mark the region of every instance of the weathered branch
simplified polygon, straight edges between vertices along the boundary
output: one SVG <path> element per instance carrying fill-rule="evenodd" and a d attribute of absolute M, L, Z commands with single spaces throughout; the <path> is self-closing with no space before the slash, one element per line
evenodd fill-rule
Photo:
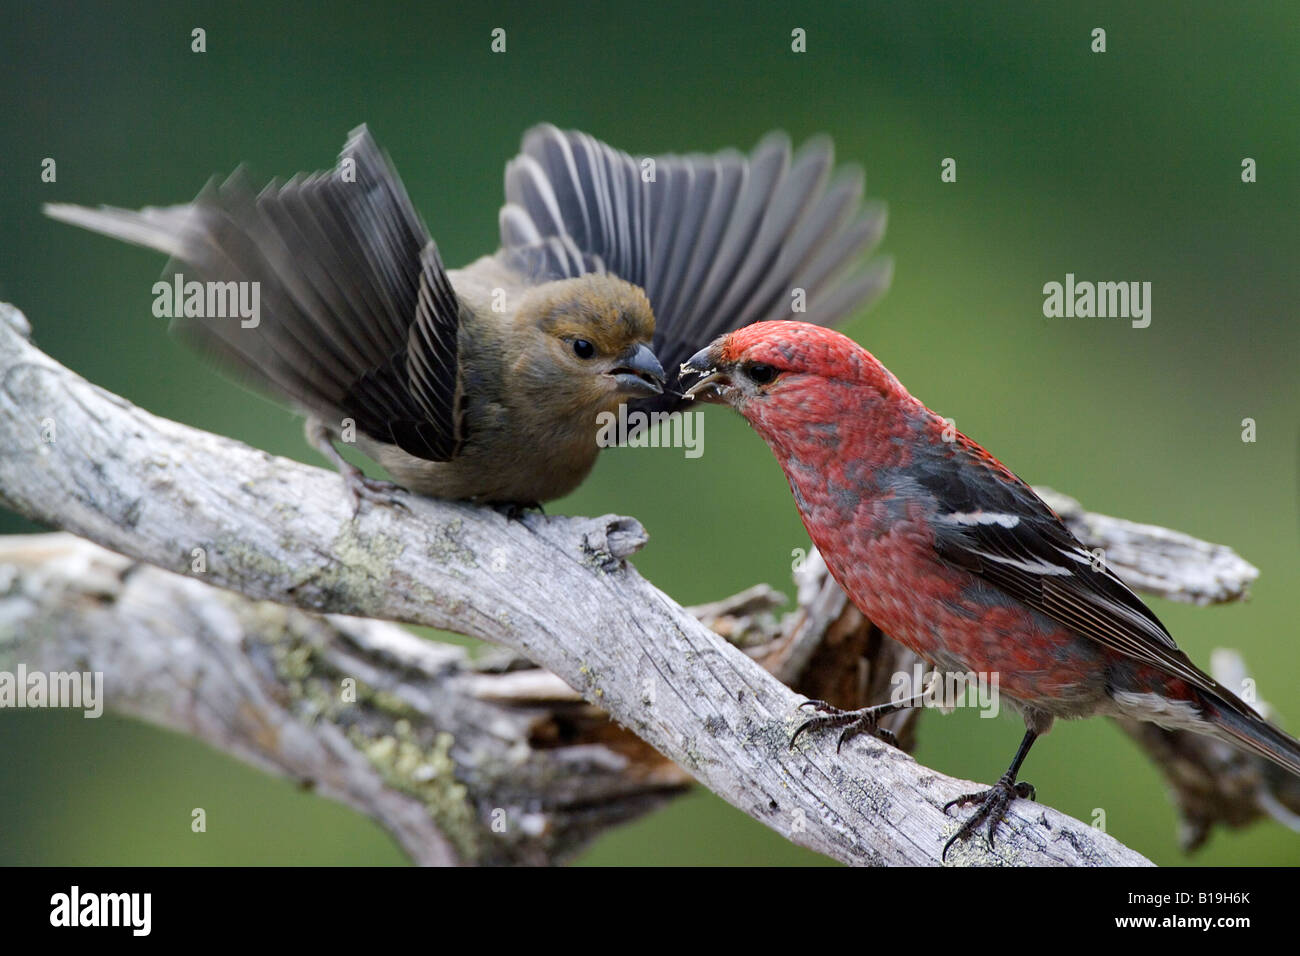
<path fill-rule="evenodd" d="M 516 670 L 490 659 L 473 665 L 464 649 L 421 639 L 395 624 L 339 615 L 322 616 L 248 598 L 123 557 L 70 534 L 0 537 L 0 671 L 103 672 L 110 709 L 185 733 L 355 808 L 385 826 L 414 861 L 425 864 L 476 863 L 544 864 L 562 861 L 608 827 L 654 808 L 687 787 L 690 777 L 632 735 L 612 729 L 607 718 L 545 670 Z"/>
<path fill-rule="evenodd" d="M 153 416 L 79 378 L 25 341 L 26 320 L 10 307 L 0 305 L 0 496 L 16 510 L 135 558 L 197 581 L 301 609 L 423 624 L 484 638 L 534 660 L 724 798 L 795 842 L 849 863 L 936 864 L 945 835 L 957 827 L 939 808 L 973 784 L 940 775 L 881 743 L 861 739 L 836 759 L 833 740 L 804 738 L 793 752 L 788 746 L 799 697 L 639 576 L 624 560 L 646 541 L 634 519 L 529 516 L 513 522 L 490 510 L 405 495 L 407 510 L 366 506 L 355 520 L 336 476 Z M 1108 836 L 1043 806 L 1016 804 L 995 857 L 1025 864 L 1134 864 L 1147 862 Z M 325 625 L 337 630 L 307 643 L 335 678 L 350 667 L 380 688 L 391 675 L 363 668 L 373 624 L 303 618 L 283 627 L 306 632 Z M 337 742 L 356 746 L 355 774 L 321 787 L 367 810 L 366 739 L 402 742 L 400 728 L 371 715 L 361 738 Z M 467 754 L 480 745 L 469 722 L 429 710 L 412 750 Z M 451 841 L 451 825 L 425 804 L 429 819 L 443 824 L 444 840 L 430 836 L 419 859 L 494 858 L 494 851 L 467 854 L 454 843 L 492 833 L 481 800 L 471 807 L 478 819 Z M 275 669 L 241 643 L 213 641 L 212 667 Z M 249 751 L 248 728 L 237 728 L 240 742 L 219 744 L 270 766 L 326 783 L 300 765 Z M 950 853 L 950 861 L 992 862 L 983 844 L 974 840 Z M 403 843 L 424 841 L 426 832 L 412 819 L 409 838 L 390 820 Z M 453 759 L 441 783 L 464 782 L 465 768 Z M 288 706 L 279 716 L 292 725 L 311 718 Z M 123 661 L 104 657 L 111 684 Z M 455 737 L 447 747 L 436 743 L 438 730 Z M 407 793 L 413 816 L 421 798 Z M 318 735 L 302 746 L 324 747 Z"/>

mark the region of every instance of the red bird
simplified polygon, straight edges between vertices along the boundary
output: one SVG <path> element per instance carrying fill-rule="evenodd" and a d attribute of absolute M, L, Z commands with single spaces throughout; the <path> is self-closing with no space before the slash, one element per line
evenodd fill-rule
<path fill-rule="evenodd" d="M 1195 666 L 1151 611 L 1116 575 L 1095 560 L 1049 506 L 1004 465 L 917 400 L 866 350 L 836 331 L 796 321 L 765 321 L 720 337 L 682 367 L 704 375 L 686 395 L 733 406 L 772 448 L 789 481 L 804 524 L 835 579 L 867 618 L 943 672 L 997 674 L 1003 697 L 1024 716 L 1027 731 L 1010 767 L 991 790 L 963 796 L 945 806 L 979 805 L 943 850 L 987 821 L 988 843 L 1013 799 L 1034 797 L 1033 787 L 1016 779 L 1034 739 L 1048 731 L 1057 717 L 1125 716 L 1220 738 L 1300 775 L 1300 745 Z M 824 713 L 798 729 L 844 727 L 841 742 L 859 732 L 876 733 L 878 719 L 908 702 L 844 712 L 812 701 Z"/>

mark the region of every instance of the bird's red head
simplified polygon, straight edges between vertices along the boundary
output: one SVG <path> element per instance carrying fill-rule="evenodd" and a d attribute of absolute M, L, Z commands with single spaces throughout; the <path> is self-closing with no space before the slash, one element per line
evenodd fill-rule
<path fill-rule="evenodd" d="M 841 333 L 821 326 L 788 320 L 755 323 L 722 337 L 684 363 L 683 370 L 702 375 L 685 394 L 704 401 L 732 405 L 770 445 L 789 474 L 792 463 L 824 461 L 827 455 L 841 455 L 846 447 L 861 449 L 860 456 L 889 453 L 892 438 L 908 432 L 925 410 L 869 352 Z"/>
<path fill-rule="evenodd" d="M 757 322 L 720 337 L 685 363 L 682 369 L 704 375 L 686 394 L 705 401 L 730 404 L 747 417 L 759 410 L 759 403 L 773 405 L 806 404 L 814 391 L 837 385 L 847 385 L 890 398 L 907 397 L 907 392 L 893 375 L 865 349 L 841 333 L 821 326 L 790 320 Z"/>

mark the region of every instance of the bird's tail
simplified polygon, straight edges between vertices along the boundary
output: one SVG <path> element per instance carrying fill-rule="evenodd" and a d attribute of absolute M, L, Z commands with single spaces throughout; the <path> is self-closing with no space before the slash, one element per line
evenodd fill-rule
<path fill-rule="evenodd" d="M 335 171 L 301 176 L 257 190 L 242 167 L 222 183 L 211 182 L 191 204 L 135 210 L 48 203 L 44 208 L 49 217 L 170 255 L 166 277 L 178 272 L 202 284 L 210 302 L 218 285 L 225 291 L 242 283 L 257 297 L 259 316 L 254 322 L 232 321 L 225 313 L 193 315 L 173 304 L 172 330 L 244 382 L 325 418 L 377 410 L 385 421 L 412 417 L 415 413 L 401 405 L 383 379 L 394 354 L 405 352 L 409 329 L 417 311 L 424 256 L 431 255 L 441 271 L 433 243 L 388 160 L 364 126 L 353 131 Z M 374 431 L 357 417 L 361 430 Z"/>
<path fill-rule="evenodd" d="M 1266 720 L 1239 699 L 1225 692 L 1222 696 L 1203 694 L 1205 716 L 1214 724 L 1218 736 L 1242 748 L 1265 758 L 1293 774 L 1300 776 L 1300 742 Z"/>

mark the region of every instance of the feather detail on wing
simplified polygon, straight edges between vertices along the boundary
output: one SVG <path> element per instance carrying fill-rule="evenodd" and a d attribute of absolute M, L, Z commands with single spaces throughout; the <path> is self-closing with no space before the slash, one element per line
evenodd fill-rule
<path fill-rule="evenodd" d="M 537 283 L 603 269 L 644 288 L 657 318 L 654 349 L 672 378 L 664 395 L 632 403 L 645 411 L 681 408 L 675 377 L 680 364 L 719 335 L 759 320 L 794 318 L 827 326 L 836 323 L 884 292 L 892 272 L 888 261 L 862 262 L 884 234 L 885 212 L 879 204 L 862 205 L 863 178 L 859 169 L 844 169 L 832 180 L 833 150 L 828 138 L 813 138 L 794 156 L 785 134 L 771 133 L 747 157 L 730 150 L 711 155 L 633 157 L 584 134 L 542 125 L 525 134 L 521 154 L 506 167 L 506 205 L 501 212 L 501 260 Z M 793 313 L 796 289 L 801 290 L 805 312 Z"/>
<path fill-rule="evenodd" d="M 1225 691 L 1182 652 L 1156 616 L 1128 586 L 1074 536 L 1051 508 L 1026 485 L 975 443 L 958 434 L 958 440 L 933 451 L 920 467 L 920 483 L 941 503 L 935 514 L 935 550 L 945 562 L 972 572 L 1052 620 L 1119 653 L 1181 679 L 1196 687 L 1220 696 Z"/>
<path fill-rule="evenodd" d="M 343 418 L 352 418 L 362 432 L 425 459 L 446 460 L 455 455 L 465 437 L 457 399 L 459 387 L 458 338 L 460 307 L 434 245 L 389 161 L 363 125 L 352 132 L 335 170 L 302 176 L 257 191 L 241 167 L 222 184 L 210 183 L 191 204 L 133 210 L 52 204 L 45 211 L 54 218 L 169 254 L 168 275 L 182 271 L 188 281 L 257 283 L 261 312 L 257 326 L 244 328 L 238 320 L 213 315 L 174 318 L 172 329 L 252 386 L 295 404 L 338 428 Z"/>

